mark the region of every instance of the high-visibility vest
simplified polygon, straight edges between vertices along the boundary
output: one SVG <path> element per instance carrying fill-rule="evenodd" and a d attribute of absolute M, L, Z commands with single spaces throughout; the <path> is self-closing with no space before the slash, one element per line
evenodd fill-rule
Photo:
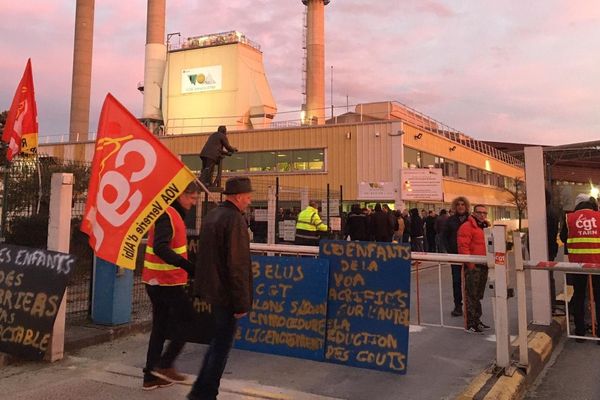
<path fill-rule="evenodd" d="M 327 225 L 323 223 L 318 214 L 318 210 L 310 206 L 301 211 L 298 215 L 296 226 L 296 231 L 300 230 L 310 232 L 314 232 L 314 236 L 316 237 L 316 231 L 327 231 Z"/>
<path fill-rule="evenodd" d="M 169 286 L 186 285 L 188 278 L 188 274 L 184 269 L 168 264 L 154 253 L 154 225 L 149 232 L 144 261 L 144 267 L 142 273 L 142 282 L 152 285 Z M 176 253 L 187 259 L 187 241 L 186 228 L 183 220 L 178 212 L 172 207 L 168 207 L 167 211 L 173 231 L 173 237 L 170 243 L 170 248 Z"/>
<path fill-rule="evenodd" d="M 567 244 L 569 256 L 569 261 L 581 263 L 600 263 L 600 212 L 588 209 L 583 209 L 574 212 L 567 215 L 567 219 L 568 235 Z"/>

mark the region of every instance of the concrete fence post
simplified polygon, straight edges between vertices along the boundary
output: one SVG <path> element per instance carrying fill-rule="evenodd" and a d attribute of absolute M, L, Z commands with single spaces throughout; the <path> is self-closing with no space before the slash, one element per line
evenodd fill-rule
<path fill-rule="evenodd" d="M 72 195 L 74 179 L 72 173 L 54 173 L 51 178 L 51 185 L 47 244 L 48 250 L 69 253 L 70 240 L 71 236 L 71 225 Z M 51 341 L 45 359 L 52 362 L 62 359 L 64 355 L 65 325 L 66 315 L 66 304 L 68 291 L 66 290 L 59 308 L 54 325 Z"/>

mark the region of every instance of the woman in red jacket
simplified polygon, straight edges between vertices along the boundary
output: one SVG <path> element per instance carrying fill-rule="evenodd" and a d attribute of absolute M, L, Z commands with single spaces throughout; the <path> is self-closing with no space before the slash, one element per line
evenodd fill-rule
<path fill-rule="evenodd" d="M 466 263 L 465 279 L 466 295 L 467 322 L 466 331 L 469 333 L 474 333 L 481 334 L 490 327 L 480 321 L 482 313 L 481 304 L 484 293 L 488 275 L 488 265 L 482 264 Z M 473 213 L 466 222 L 461 225 L 458 231 L 457 236 L 458 253 L 470 255 L 486 255 L 486 250 L 485 237 L 483 229 L 489 226 L 486 207 L 482 205 L 475 205 Z"/>

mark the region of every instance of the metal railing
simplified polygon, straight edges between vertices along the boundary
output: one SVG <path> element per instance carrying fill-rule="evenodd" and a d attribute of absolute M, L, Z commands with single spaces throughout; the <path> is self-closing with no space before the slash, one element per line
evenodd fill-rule
<path fill-rule="evenodd" d="M 515 266 L 517 282 L 518 309 L 519 327 L 518 345 L 519 349 L 519 365 L 525 368 L 529 366 L 527 343 L 527 306 L 525 280 L 525 270 L 534 270 L 552 272 L 564 272 L 565 315 L 567 328 L 567 337 L 571 338 L 595 341 L 600 341 L 600 338 L 594 337 L 575 335 L 571 335 L 570 330 L 569 309 L 567 295 L 567 274 L 577 274 L 600 275 L 600 264 L 586 263 L 560 262 L 555 262 L 545 261 L 535 262 L 527 260 L 523 260 L 521 240 L 517 231 L 513 235 L 515 258 Z M 593 334 L 596 334 L 595 329 L 596 319 L 593 294 L 593 289 L 590 294 L 589 300 L 591 307 L 591 311 Z"/>

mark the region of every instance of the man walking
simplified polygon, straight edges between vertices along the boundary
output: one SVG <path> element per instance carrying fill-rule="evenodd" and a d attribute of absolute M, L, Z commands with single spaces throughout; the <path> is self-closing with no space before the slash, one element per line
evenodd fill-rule
<path fill-rule="evenodd" d="M 201 152 L 200 157 L 202 161 L 202 170 L 200 178 L 203 184 L 209 187 L 221 182 L 213 182 L 214 168 L 221 160 L 225 155 L 230 155 L 235 152 L 237 152 L 237 148 L 231 146 L 226 135 L 227 131 L 225 126 L 219 126 L 217 132 L 213 133 L 208 139 Z"/>
<path fill-rule="evenodd" d="M 446 221 L 443 233 L 443 240 L 445 248 L 448 254 L 458 254 L 457 239 L 457 232 L 461 225 L 466 222 L 470 211 L 470 203 L 465 197 L 459 196 L 452 201 L 451 206 L 452 214 Z M 462 289 L 462 264 L 451 264 L 453 289 L 454 308 L 451 314 L 454 317 L 463 316 Z"/>
<path fill-rule="evenodd" d="M 227 199 L 203 218 L 199 242 L 199 253 L 196 263 L 196 276 L 194 288 L 195 295 L 210 304 L 215 323 L 215 334 L 204 357 L 200 371 L 191 391 L 186 398 L 190 400 L 213 400 L 217 398 L 221 378 L 233 343 L 237 325 L 237 319 L 244 317 L 251 309 L 253 297 L 253 285 L 248 228 L 244 212 L 251 202 L 251 183 L 248 177 L 234 177 L 227 180 L 224 193 Z"/>
<path fill-rule="evenodd" d="M 465 281 L 466 293 L 467 326 L 465 330 L 469 333 L 476 333 L 481 334 L 490 327 L 481 321 L 482 310 L 481 301 L 483 298 L 488 275 L 488 266 L 485 264 L 480 264 L 466 263 Z M 461 225 L 458 231 L 457 236 L 458 253 L 468 255 L 486 255 L 486 249 L 484 228 L 488 227 L 486 206 L 481 205 L 475 205 L 473 215 L 468 217 L 466 222 Z"/>
<path fill-rule="evenodd" d="M 328 228 L 326 224 L 323 223 L 318 213 L 318 203 L 314 200 L 310 200 L 308 206 L 298 214 L 295 237 L 295 244 L 300 245 L 318 246 L 320 241 L 319 232 L 327 232 Z"/>
<path fill-rule="evenodd" d="M 156 221 L 155 225 L 149 231 L 142 274 L 142 278 L 151 301 L 152 307 L 152 327 L 148 347 L 146 365 L 144 369 L 143 390 L 150 390 L 171 385 L 175 382 L 185 382 L 186 377 L 178 373 L 173 367 L 173 363 L 182 350 L 185 343 L 181 338 L 174 338 L 163 353 L 163 349 L 166 339 L 169 320 L 182 321 L 191 309 L 191 303 L 188 296 L 184 290 L 188 280 L 188 273 L 193 274 L 193 265 L 187 260 L 187 238 L 184 220 L 186 212 L 197 203 L 199 195 L 199 186 L 193 182 L 184 191 L 167 209 Z"/>

